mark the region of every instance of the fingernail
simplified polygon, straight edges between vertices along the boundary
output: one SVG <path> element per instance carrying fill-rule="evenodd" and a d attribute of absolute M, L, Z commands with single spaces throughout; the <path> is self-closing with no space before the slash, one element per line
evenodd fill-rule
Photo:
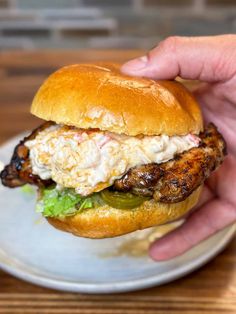
<path fill-rule="evenodd" d="M 129 61 L 122 66 L 121 69 L 124 72 L 134 72 L 138 71 L 142 69 L 147 65 L 148 61 L 148 57 L 145 55 L 143 56 L 133 60 Z"/>

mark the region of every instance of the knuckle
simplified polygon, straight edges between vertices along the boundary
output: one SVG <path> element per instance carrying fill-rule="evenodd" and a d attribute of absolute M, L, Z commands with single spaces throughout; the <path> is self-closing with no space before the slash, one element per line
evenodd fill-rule
<path fill-rule="evenodd" d="M 161 53 L 168 55 L 172 55 L 177 53 L 178 47 L 179 47 L 183 44 L 184 44 L 187 39 L 186 37 L 178 36 L 170 36 L 160 42 L 146 54 L 146 55 L 148 62 L 152 62 L 160 52 Z"/>
<path fill-rule="evenodd" d="M 176 52 L 177 47 L 178 47 L 182 40 L 183 39 L 179 36 L 172 36 L 168 37 L 161 42 L 159 46 L 161 49 L 173 52 Z"/>

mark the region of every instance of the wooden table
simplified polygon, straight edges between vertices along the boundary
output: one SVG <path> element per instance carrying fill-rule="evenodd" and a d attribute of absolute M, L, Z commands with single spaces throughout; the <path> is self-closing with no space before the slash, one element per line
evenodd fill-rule
<path fill-rule="evenodd" d="M 236 237 L 224 252 L 207 265 L 190 275 L 167 285 L 133 293 L 114 295 L 87 295 L 68 293 L 63 293 L 46 289 L 29 284 L 0 271 L 0 313 L 58 313 L 65 314 L 69 313 L 106 314 L 121 314 L 180 313 L 194 314 L 199 313 L 236 313 Z M 30 103 L 34 94 L 46 76 L 57 68 L 66 64 L 99 60 L 112 60 L 121 62 L 140 54 L 140 51 L 101 51 L 51 52 L 13 52 L 0 54 L 0 143 L 22 131 L 33 128 L 39 124 L 39 120 L 29 114 Z"/>

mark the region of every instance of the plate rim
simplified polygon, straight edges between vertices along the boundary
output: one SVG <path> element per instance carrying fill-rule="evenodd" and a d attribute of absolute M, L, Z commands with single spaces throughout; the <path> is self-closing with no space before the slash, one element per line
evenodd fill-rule
<path fill-rule="evenodd" d="M 233 238 L 236 232 L 236 223 L 220 231 L 223 233 L 222 237 L 217 246 L 212 247 L 211 250 L 202 255 L 198 258 L 182 265 L 176 273 L 175 269 L 164 275 L 160 275 L 133 280 L 121 281 L 114 283 L 83 283 L 79 282 L 63 281 L 59 279 L 55 279 L 44 276 L 31 273 L 24 270 L 24 266 L 18 268 L 8 264 L 1 260 L 1 253 L 0 256 L 0 268 L 10 274 L 20 279 L 43 287 L 62 291 L 92 294 L 98 293 L 103 294 L 127 292 L 150 288 L 154 286 L 158 286 L 175 280 L 185 276 L 191 272 L 200 268 L 219 254 L 229 243 Z M 217 236 L 215 234 L 211 237 Z M 205 241 L 200 244 L 201 246 Z"/>

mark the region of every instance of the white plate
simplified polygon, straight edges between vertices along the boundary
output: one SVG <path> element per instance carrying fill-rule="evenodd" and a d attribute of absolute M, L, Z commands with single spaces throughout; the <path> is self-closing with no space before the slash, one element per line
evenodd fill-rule
<path fill-rule="evenodd" d="M 47 287 L 62 290 L 89 293 L 105 293 L 131 291 L 158 285 L 172 281 L 189 273 L 203 265 L 217 254 L 229 243 L 236 229 L 235 225 L 227 228 L 182 256 L 167 262 L 153 262 L 147 255 L 147 245 L 157 231 L 153 229 L 149 229 L 118 238 L 101 240 L 93 240 L 80 238 L 58 231 L 52 227 L 34 211 L 35 197 L 31 195 L 26 195 L 19 189 L 12 190 L 0 186 L 0 267 L 6 271 L 24 280 Z M 19 137 L 10 141 L 0 148 L 0 160 L 7 163 L 15 145 L 18 141 Z"/>

